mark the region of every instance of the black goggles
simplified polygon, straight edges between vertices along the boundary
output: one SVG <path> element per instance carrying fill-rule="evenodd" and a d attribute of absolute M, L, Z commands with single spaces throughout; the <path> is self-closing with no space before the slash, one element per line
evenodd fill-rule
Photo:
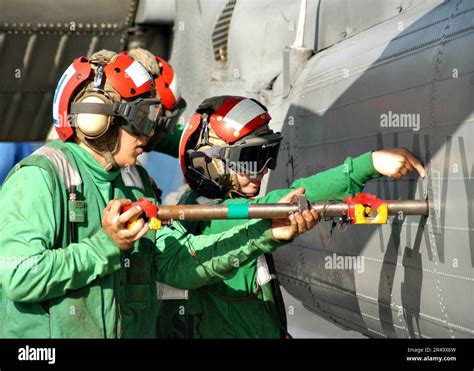
<path fill-rule="evenodd" d="M 148 136 L 156 126 L 157 119 L 164 113 L 164 107 L 159 99 L 149 98 L 139 98 L 135 100 L 127 102 L 114 102 L 113 104 L 91 103 L 87 103 L 75 102 L 71 103 L 71 113 L 103 114 L 123 118 L 126 123 L 121 125 L 123 129 L 133 135 L 139 136 L 143 135 Z"/>
<path fill-rule="evenodd" d="M 259 173 L 263 171 L 267 168 L 274 170 L 277 164 L 277 159 L 280 145 L 283 138 L 280 133 L 273 133 L 265 136 L 249 138 L 230 146 L 219 148 L 219 157 L 226 161 L 229 168 L 237 172 L 244 173 Z"/>

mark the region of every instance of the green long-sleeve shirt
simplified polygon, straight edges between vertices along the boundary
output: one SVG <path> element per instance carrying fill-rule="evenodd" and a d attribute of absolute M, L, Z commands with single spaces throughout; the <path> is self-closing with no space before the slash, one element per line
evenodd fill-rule
<path fill-rule="evenodd" d="M 256 266 L 257 258 L 246 262 L 233 277 L 224 281 L 188 292 L 189 300 L 164 300 L 159 302 L 157 330 L 159 337 L 230 338 L 277 338 L 281 336 L 276 306 L 276 299 L 269 284 L 263 286 L 256 297 L 251 296 L 256 289 Z M 380 176 L 373 166 L 371 151 L 356 158 L 347 158 L 342 165 L 293 182 L 289 189 L 274 190 L 264 196 L 253 200 L 242 198 L 223 200 L 225 204 L 246 203 L 271 203 L 276 202 L 290 191 L 304 186 L 307 199 L 312 202 L 328 200 L 341 200 L 345 197 L 362 191 L 366 182 Z M 210 235 L 219 231 L 224 231 L 239 225 L 245 224 L 246 220 L 215 220 L 202 222 L 183 222 L 183 227 L 195 234 Z M 184 195 L 179 202 L 184 204 L 197 203 L 196 198 L 200 196 L 195 190 Z"/>
<path fill-rule="evenodd" d="M 178 287 L 195 288 L 232 276 L 236 270 L 233 262 L 251 260 L 263 252 L 272 252 L 280 243 L 272 238 L 269 221 L 256 221 L 213 236 L 191 236 L 173 228 L 166 228 L 157 232 L 151 230 L 128 252 L 122 253 L 101 227 L 102 210 L 112 198 L 128 198 L 133 201 L 141 197 L 154 198 L 146 171 L 137 165 L 136 170 L 143 186 L 128 185 L 121 170 L 106 172 L 91 155 L 76 144 L 53 141 L 49 146 L 61 150 L 80 173 L 82 184 L 78 189 L 78 197 L 87 202 L 85 223 L 77 223 L 78 242 L 70 243 L 68 195 L 56 170 L 48 159 L 34 154 L 21 162 L 4 184 L 0 192 L 0 320 L 0 337 L 153 337 L 155 333 L 156 303 L 155 279 Z M 189 242 L 195 247 L 192 256 L 187 249 Z"/>

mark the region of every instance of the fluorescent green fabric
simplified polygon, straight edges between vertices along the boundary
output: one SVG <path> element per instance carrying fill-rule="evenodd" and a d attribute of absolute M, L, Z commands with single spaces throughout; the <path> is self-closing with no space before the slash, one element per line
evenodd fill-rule
<path fill-rule="evenodd" d="M 136 166 L 145 189 L 124 185 L 120 171 L 106 172 L 89 153 L 75 144 L 53 141 L 49 146 L 59 148 L 79 171 L 83 182 L 78 191 L 79 197 L 87 202 L 87 220 L 78 224 L 78 243 L 70 243 L 67 203 L 68 197 L 61 179 L 53 165 L 44 157 L 33 155 L 23 160 L 10 175 L 0 191 L 2 210 L 0 217 L 0 262 L 4 264 L 0 270 L 0 337 L 27 337 L 32 338 L 63 337 L 111 338 L 120 337 L 154 337 L 156 313 L 156 278 L 173 286 L 195 288 L 231 277 L 235 272 L 234 259 L 251 260 L 263 252 L 271 252 L 281 244 L 271 237 L 268 221 L 257 221 L 214 236 L 189 236 L 172 228 L 165 228 L 157 233 L 150 231 L 128 252 L 122 253 L 101 228 L 102 210 L 111 198 L 128 198 L 132 200 L 145 197 L 155 200 L 146 170 Z M 194 246 L 193 257 L 187 250 L 188 243 Z"/>
<path fill-rule="evenodd" d="M 163 153 L 171 156 L 177 158 L 179 157 L 179 145 L 182 133 L 184 129 L 185 125 L 178 123 L 172 133 L 167 134 L 159 141 L 154 149 L 155 151 Z"/>
<path fill-rule="evenodd" d="M 276 303 L 275 295 L 270 283 L 264 285 L 256 297 L 250 297 L 256 291 L 256 259 L 246 261 L 232 278 L 212 285 L 189 291 L 189 300 L 167 300 L 159 301 L 157 331 L 159 337 L 168 338 L 278 338 L 282 336 L 281 326 L 278 320 L 277 308 L 281 308 L 281 303 Z M 355 158 L 347 158 L 343 165 L 293 182 L 290 189 L 273 190 L 265 196 L 254 200 L 244 199 L 228 199 L 223 202 L 229 205 L 255 203 L 275 203 L 292 189 L 304 187 L 306 197 L 312 202 L 327 200 L 341 200 L 345 197 L 362 191 L 366 182 L 380 176 L 373 166 L 371 152 Z M 207 235 L 245 224 L 245 220 L 215 220 L 207 222 L 182 222 L 183 227 L 195 234 Z M 196 203 L 197 192 L 191 191 L 183 196 L 179 203 Z M 282 326 L 287 326 L 284 319 Z"/>

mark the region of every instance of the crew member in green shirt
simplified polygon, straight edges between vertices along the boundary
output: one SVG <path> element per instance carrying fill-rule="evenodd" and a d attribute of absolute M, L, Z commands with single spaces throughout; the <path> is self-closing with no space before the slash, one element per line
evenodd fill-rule
<path fill-rule="evenodd" d="M 265 107 L 256 100 L 233 96 L 219 96 L 205 100 L 190 119 L 183 133 L 180 146 L 180 162 L 185 178 L 192 189 L 181 197 L 180 204 L 249 203 L 274 203 L 291 190 L 304 191 L 308 201 L 341 200 L 362 191 L 367 181 L 384 175 L 398 179 L 416 169 L 424 177 L 424 169 L 420 162 L 406 149 L 393 149 L 368 152 L 358 157 L 346 159 L 342 165 L 293 182 L 289 189 L 274 190 L 257 199 L 262 179 L 269 169 L 274 169 L 282 136 L 269 128 L 270 116 Z M 227 280 L 192 290 L 180 291 L 161 284 L 156 336 L 164 338 L 288 338 L 285 309 L 270 254 L 262 254 L 243 264 L 235 275 Z M 195 235 L 210 235 L 246 223 L 241 220 L 214 220 L 201 222 L 181 221 L 181 228 Z"/>
<path fill-rule="evenodd" d="M 160 98 L 163 106 L 163 112 L 158 119 L 154 134 L 144 148 L 145 152 L 154 151 L 159 152 L 178 158 L 179 144 L 184 125 L 178 121 L 182 113 L 186 107 L 186 103 L 180 92 L 177 75 L 175 71 L 169 63 L 159 56 L 153 55 L 150 51 L 140 48 L 135 48 L 125 53 L 143 65 L 153 77 L 157 96 Z"/>
<path fill-rule="evenodd" d="M 82 338 L 155 337 L 157 304 L 156 280 L 183 289 L 193 289 L 230 277 L 237 272 L 236 261 L 242 264 L 264 253 L 272 252 L 285 241 L 313 227 L 318 220 L 314 212 L 296 213 L 292 220 L 254 220 L 221 233 L 203 236 L 193 236 L 173 226 L 154 232 L 142 217 L 131 229 L 126 228 L 128 221 L 143 213 L 137 206 L 121 214 L 121 207 L 143 197 L 156 201 L 147 172 L 137 164 L 137 159 L 153 136 L 158 118 L 163 115 L 163 102 L 156 97 L 154 79 L 143 65 L 129 56 L 104 50 L 93 54 L 90 58 L 80 57 L 71 64 L 59 81 L 53 103 L 53 118 L 59 138 L 42 147 L 22 161 L 11 171 L 0 192 L 1 211 L 0 216 L 0 337 L 45 338 Z"/>

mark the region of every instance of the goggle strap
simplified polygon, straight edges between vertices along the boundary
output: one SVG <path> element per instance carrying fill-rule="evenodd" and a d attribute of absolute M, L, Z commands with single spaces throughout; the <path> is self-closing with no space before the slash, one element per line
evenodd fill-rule
<path fill-rule="evenodd" d="M 116 114 L 115 113 L 115 105 L 110 104 L 96 103 L 90 103 L 72 102 L 70 109 L 71 113 L 78 114 L 82 113 L 89 114 L 112 115 Z"/>
<path fill-rule="evenodd" d="M 210 157 L 223 159 L 225 160 L 229 158 L 230 152 L 232 148 L 231 146 L 224 147 L 218 146 L 216 145 L 206 149 L 200 150 L 198 151 L 205 154 Z M 255 146 L 258 147 L 260 146 Z"/>
<path fill-rule="evenodd" d="M 210 148 L 205 149 L 201 150 L 199 150 L 197 151 L 203 153 L 209 157 L 216 158 L 220 158 L 224 159 L 224 157 L 220 155 L 224 154 L 220 152 L 222 152 L 221 149 L 225 149 L 225 148 L 218 146 L 213 146 Z"/>
<path fill-rule="evenodd" d="M 271 168 L 268 166 L 271 161 L 276 161 L 271 157 L 267 159 L 265 163 L 260 169 L 260 170 L 257 171 L 257 175 L 258 174 L 264 171 L 264 170 L 267 166 L 270 170 Z"/>

